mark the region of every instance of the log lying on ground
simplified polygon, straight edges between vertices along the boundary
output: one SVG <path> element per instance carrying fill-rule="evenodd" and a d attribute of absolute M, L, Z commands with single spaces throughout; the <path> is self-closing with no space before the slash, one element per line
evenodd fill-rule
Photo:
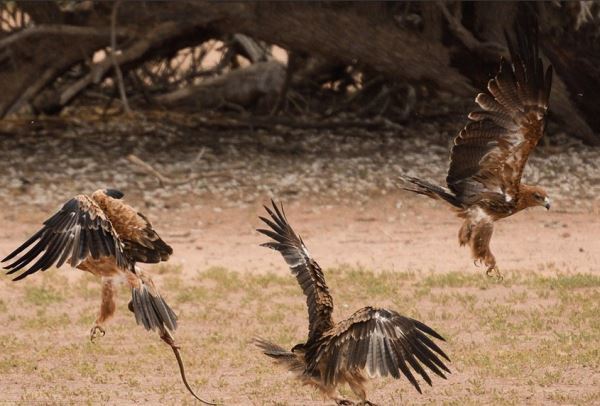
<path fill-rule="evenodd" d="M 188 87 L 155 97 L 154 100 L 158 103 L 165 106 L 186 106 L 200 109 L 211 108 L 219 108 L 225 106 L 233 107 L 234 106 L 247 107 L 253 104 L 261 97 L 276 98 L 283 84 L 285 76 L 285 67 L 281 62 L 274 61 L 259 62 L 240 69 L 234 70 L 220 76 L 205 81 L 198 85 Z"/>

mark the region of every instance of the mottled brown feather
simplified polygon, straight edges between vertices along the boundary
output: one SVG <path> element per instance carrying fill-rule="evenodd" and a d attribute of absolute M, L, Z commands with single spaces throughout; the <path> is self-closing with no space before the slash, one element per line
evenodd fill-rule
<path fill-rule="evenodd" d="M 124 249 L 129 258 L 136 262 L 151 263 L 156 263 L 168 260 L 173 251 L 171 247 L 163 241 L 154 229 L 148 219 L 142 214 L 120 200 L 111 197 L 105 194 L 101 189 L 92 194 L 92 198 L 105 213 L 108 219 L 110 219 L 124 246 Z"/>
<path fill-rule="evenodd" d="M 514 200 L 518 197 L 521 178 L 524 167 L 530 154 L 542 136 L 544 131 L 552 73 L 550 66 L 544 74 L 542 61 L 539 57 L 536 39 L 519 32 L 517 46 L 509 39 L 512 66 L 502 60 L 499 73 L 488 84 L 488 93 L 481 93 L 475 99 L 482 111 L 471 112 L 468 117 L 474 122 L 468 124 L 457 136 L 451 154 L 451 161 L 447 179 L 448 188 L 460 199 L 473 204 L 473 191 L 497 193 L 500 199 L 507 195 Z"/>
<path fill-rule="evenodd" d="M 399 378 L 404 375 L 420 393 L 421 389 L 412 371 L 422 377 L 428 384 L 432 383 L 427 370 L 445 378 L 445 372 L 450 372 L 439 356 L 449 360 L 446 355 L 427 335 L 444 340 L 438 333 L 423 323 L 403 316 L 391 310 L 365 307 L 343 321 L 335 325 L 332 318 L 333 304 L 322 271 L 310 256 L 305 245 L 289 224 L 283 211 L 272 201 L 273 209 L 265 207 L 271 219 L 260 217 L 271 229 L 258 231 L 274 240 L 262 245 L 280 252 L 296 277 L 306 296 L 309 313 L 309 337 L 306 343 L 296 345 L 290 352 L 275 344 L 258 338 L 255 343 L 267 355 L 286 367 L 305 383 L 313 385 L 338 403 L 344 401 L 336 393 L 336 386 L 347 382 L 353 391 L 361 400 L 366 401 L 365 377 L 388 376 Z"/>

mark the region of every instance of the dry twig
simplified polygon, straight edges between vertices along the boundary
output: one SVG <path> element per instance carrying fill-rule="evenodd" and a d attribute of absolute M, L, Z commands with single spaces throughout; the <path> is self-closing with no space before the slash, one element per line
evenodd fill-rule
<path fill-rule="evenodd" d="M 112 9 L 111 18 L 111 31 L 110 29 L 111 47 L 110 56 L 114 68 L 117 81 L 117 84 L 119 91 L 124 110 L 127 115 L 132 115 L 132 112 L 128 102 L 125 90 L 123 76 L 119 65 L 116 58 L 117 43 L 116 42 L 116 27 L 117 21 L 118 9 L 121 3 L 121 0 L 117 0 L 114 4 Z"/>
<path fill-rule="evenodd" d="M 178 186 L 190 182 L 199 178 L 199 176 L 194 174 L 190 175 L 187 179 L 179 180 L 175 180 L 163 175 L 155 169 L 149 164 L 145 162 L 140 158 L 133 154 L 129 154 L 127 158 L 130 162 L 139 167 L 144 171 L 149 174 L 155 177 L 158 181 L 160 186 L 163 187 L 166 185 L 173 185 Z"/>

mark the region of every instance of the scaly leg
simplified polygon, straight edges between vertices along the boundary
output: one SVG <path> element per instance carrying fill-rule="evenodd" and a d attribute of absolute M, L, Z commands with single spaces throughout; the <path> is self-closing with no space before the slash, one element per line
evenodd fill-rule
<path fill-rule="evenodd" d="M 491 278 L 491 277 L 495 277 L 496 278 L 498 282 L 502 282 L 504 278 L 503 274 L 502 274 L 499 269 L 495 264 L 494 266 L 488 267 L 486 271 L 486 275 Z"/>
<path fill-rule="evenodd" d="M 116 306 L 115 303 L 115 299 L 116 293 L 114 283 L 112 278 L 103 278 L 100 312 L 90 332 L 90 340 L 93 342 L 97 337 L 105 335 L 105 330 L 103 327 L 104 323 L 114 314 Z"/>
<path fill-rule="evenodd" d="M 488 250 L 485 257 L 482 261 L 485 265 L 487 267 L 486 272 L 487 277 L 495 277 L 499 281 L 503 281 L 503 276 L 500 271 L 497 265 L 496 266 L 496 261 L 494 256 L 491 252 L 488 246 Z"/>

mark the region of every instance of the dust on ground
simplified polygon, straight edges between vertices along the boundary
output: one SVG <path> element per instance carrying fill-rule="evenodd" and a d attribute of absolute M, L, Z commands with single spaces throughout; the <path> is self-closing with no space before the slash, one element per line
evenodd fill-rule
<path fill-rule="evenodd" d="M 564 140 L 538 148 L 525 173 L 526 181 L 546 187 L 554 201 L 551 211 L 532 209 L 497 223 L 491 246 L 507 279 L 501 284 L 489 282 L 472 262 L 468 250 L 457 245 L 458 220 L 443 204 L 400 191 L 395 178 L 400 171 L 443 182 L 452 132 L 424 123 L 405 128 L 395 125 L 374 133 L 350 129 L 310 130 L 281 127 L 266 129 L 215 128 L 210 118 L 182 123 L 177 117 L 167 116 L 134 123 L 126 120 L 95 121 L 93 126 L 74 120 L 2 123 L 0 173 L 0 256 L 4 256 L 35 231 L 46 218 L 72 195 L 110 186 L 125 191 L 126 201 L 147 215 L 176 252 L 168 265 L 147 267 L 183 322 L 177 336 L 183 348 L 192 382 L 204 396 L 231 404 L 317 404 L 321 398 L 309 388 L 300 387 L 276 370 L 247 343 L 256 334 L 292 345 L 304 338 L 306 325 L 304 299 L 279 255 L 258 246 L 264 239 L 254 230 L 261 225 L 257 217 L 271 197 L 284 202 L 289 219 L 327 273 L 339 314 L 346 316 L 363 305 L 385 305 L 427 322 L 446 335 L 453 373 L 446 382 L 438 378 L 420 397 L 403 381 L 374 381 L 371 400 L 383 404 L 435 402 L 458 403 L 592 403 L 600 400 L 600 369 L 598 312 L 600 255 L 600 151 Z M 170 353 L 157 338 L 137 327 L 126 309 L 126 291 L 107 335 L 99 344 L 89 344 L 86 335 L 98 309 L 99 284 L 80 272 L 53 269 L 18 283 L 0 280 L 0 321 L 6 328 L 0 340 L 5 355 L 0 364 L 4 400 L 19 402 L 162 403 L 191 402 L 179 382 Z M 169 177 L 182 180 L 196 174 L 199 179 L 176 186 L 163 186 L 126 160 L 133 153 Z"/>

